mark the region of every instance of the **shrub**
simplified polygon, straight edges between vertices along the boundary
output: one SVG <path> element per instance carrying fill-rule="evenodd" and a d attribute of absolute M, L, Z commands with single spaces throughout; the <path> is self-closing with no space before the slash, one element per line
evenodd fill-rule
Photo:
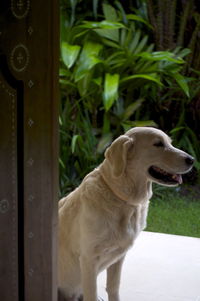
<path fill-rule="evenodd" d="M 165 99 L 173 95 L 173 100 L 175 104 L 180 101 L 180 97 L 184 98 L 184 103 L 190 99 L 190 90 L 188 84 L 192 79 L 181 75 L 184 65 L 183 58 L 189 54 L 189 50 L 178 47 L 173 52 L 167 51 L 155 51 L 155 46 L 151 41 L 152 27 L 146 20 L 137 14 L 126 13 L 120 3 L 115 7 L 103 2 L 102 9 L 103 14 L 97 18 L 97 2 L 93 1 L 93 13 L 86 9 L 82 19 L 75 18 L 76 1 L 71 1 L 71 15 L 67 14 L 68 8 L 62 12 L 61 59 L 60 78 L 62 103 L 60 115 L 61 147 L 60 161 L 61 171 L 61 194 L 71 190 L 83 176 L 102 160 L 102 153 L 115 137 L 131 127 L 138 126 L 159 126 L 165 130 L 160 108 L 168 105 Z M 176 138 L 184 126 L 181 122 L 171 133 Z M 189 137 L 185 146 L 187 151 L 189 145 L 192 153 L 197 154 Z M 173 130 L 170 126 L 166 130 Z M 179 97 L 175 98 L 176 92 Z M 178 143 L 182 143 L 180 138 Z M 191 135 L 193 134 L 188 127 Z"/>

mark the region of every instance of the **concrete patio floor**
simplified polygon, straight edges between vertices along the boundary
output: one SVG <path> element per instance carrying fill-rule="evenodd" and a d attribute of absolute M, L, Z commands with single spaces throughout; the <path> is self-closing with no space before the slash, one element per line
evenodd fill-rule
<path fill-rule="evenodd" d="M 200 239 L 188 237 L 148 232 L 142 232 L 136 241 L 134 246 L 128 253 L 123 267 L 120 294 L 122 301 L 200 301 Z M 104 272 L 99 275 L 98 282 L 99 295 L 106 301 L 108 300 L 105 290 L 106 273 Z"/>

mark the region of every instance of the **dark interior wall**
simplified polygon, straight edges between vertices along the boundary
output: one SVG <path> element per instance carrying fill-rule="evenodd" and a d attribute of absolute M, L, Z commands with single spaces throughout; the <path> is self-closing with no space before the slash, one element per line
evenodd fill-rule
<path fill-rule="evenodd" d="M 1 164 L 0 173 L 0 299 L 6 301 L 53 301 L 57 300 L 56 277 L 56 250 L 58 171 L 58 76 L 59 48 L 59 2 L 54 0 L 49 1 L 41 0 L 14 0 L 8 1 L 2 0 L 0 4 L 0 148 L 0 160 Z"/>

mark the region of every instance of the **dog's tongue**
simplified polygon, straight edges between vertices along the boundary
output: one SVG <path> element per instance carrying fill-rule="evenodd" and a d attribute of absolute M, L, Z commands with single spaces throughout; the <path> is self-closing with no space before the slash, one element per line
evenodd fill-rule
<path fill-rule="evenodd" d="M 178 174 L 174 175 L 173 176 L 174 181 L 175 180 L 180 184 L 182 184 L 183 180 L 182 182 L 182 176 Z"/>
<path fill-rule="evenodd" d="M 178 180 L 179 184 L 182 184 L 183 180 L 182 181 L 182 176 L 180 175 L 178 175 Z"/>

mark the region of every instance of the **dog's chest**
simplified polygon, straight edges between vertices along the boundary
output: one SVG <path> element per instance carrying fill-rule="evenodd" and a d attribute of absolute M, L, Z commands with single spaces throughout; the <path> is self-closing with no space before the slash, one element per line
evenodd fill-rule
<path fill-rule="evenodd" d="M 146 220 L 148 208 L 148 204 L 142 205 L 144 204 L 139 205 L 129 209 L 129 211 L 121 215 L 121 219 L 119 223 L 119 227 L 118 231 L 119 235 L 119 243 L 126 248 L 129 248 L 140 232 L 145 228 L 146 224 Z"/>
<path fill-rule="evenodd" d="M 139 205 L 132 208 L 129 211 L 125 212 L 119 216 L 119 220 L 115 222 L 114 227 L 111 229 L 108 228 L 107 231 L 106 244 L 102 243 L 98 258 L 100 270 L 104 269 L 120 259 L 127 251 L 131 247 L 139 233 L 145 228 L 146 224 L 146 219 L 148 208 L 148 204 L 144 205 Z"/>

